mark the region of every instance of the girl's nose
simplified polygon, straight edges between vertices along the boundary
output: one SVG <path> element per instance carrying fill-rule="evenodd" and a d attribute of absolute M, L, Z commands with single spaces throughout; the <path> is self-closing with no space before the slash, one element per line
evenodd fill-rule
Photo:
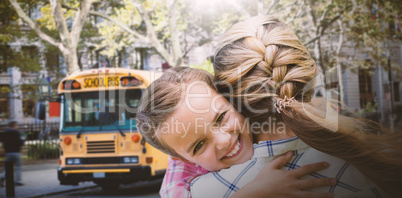
<path fill-rule="evenodd" d="M 224 132 L 221 132 L 217 133 L 215 137 L 216 139 L 216 146 L 218 150 L 222 150 L 228 148 L 226 147 L 230 146 L 230 141 L 231 137 L 230 133 Z"/>

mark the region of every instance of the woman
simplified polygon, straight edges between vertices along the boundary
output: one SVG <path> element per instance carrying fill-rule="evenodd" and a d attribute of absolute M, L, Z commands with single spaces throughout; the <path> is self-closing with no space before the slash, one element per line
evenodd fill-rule
<path fill-rule="evenodd" d="M 218 91 L 226 96 L 232 96 L 232 103 L 237 105 L 237 110 L 250 119 L 250 125 L 264 123 L 270 120 L 285 124 L 287 134 L 293 134 L 309 146 L 319 151 L 344 160 L 358 169 L 362 174 L 370 179 L 383 190 L 395 196 L 400 196 L 402 183 L 402 152 L 401 133 L 389 133 L 370 122 L 340 115 L 329 116 L 330 109 L 325 110 L 319 107 L 322 103 L 312 100 L 315 72 L 315 64 L 306 48 L 302 45 L 293 31 L 287 28 L 285 24 L 271 16 L 258 16 L 235 25 L 223 36 L 215 54 L 214 61 L 215 77 L 218 82 Z M 261 134 L 260 139 L 264 140 L 277 139 L 272 134 Z"/>

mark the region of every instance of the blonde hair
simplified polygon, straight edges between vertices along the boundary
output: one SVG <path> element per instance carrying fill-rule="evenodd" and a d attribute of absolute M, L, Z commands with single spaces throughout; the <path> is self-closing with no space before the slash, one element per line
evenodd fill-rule
<path fill-rule="evenodd" d="M 139 131 L 145 140 L 154 147 L 174 157 L 184 160 L 186 160 L 176 153 L 173 148 L 170 147 L 158 139 L 157 135 L 158 129 L 167 119 L 180 105 L 184 98 L 185 88 L 183 85 L 198 81 L 204 82 L 212 89 L 216 90 L 212 75 L 204 70 L 185 67 L 175 67 L 164 72 L 162 76 L 151 84 L 144 92 L 141 98 L 136 118 L 136 124 Z"/>
<path fill-rule="evenodd" d="M 345 160 L 353 165 L 384 190 L 394 195 L 400 195 L 402 187 L 402 133 L 388 133 L 375 123 L 355 118 L 339 115 L 336 121 L 322 115 L 326 113 L 313 102 L 311 103 L 315 76 L 315 63 L 308 51 L 301 43 L 293 31 L 275 17 L 269 16 L 257 16 L 235 25 L 223 36 L 215 54 L 214 61 L 215 77 L 217 81 L 224 81 L 217 85 L 218 91 L 227 97 L 231 96 L 239 112 L 243 113 L 252 122 L 262 123 L 271 117 L 284 122 L 286 126 L 302 140 L 310 146 L 318 150 Z M 274 107 L 274 103 L 286 97 L 290 98 L 294 97 L 298 101 L 290 104 L 279 113 Z M 313 119 L 309 114 L 316 115 Z"/>

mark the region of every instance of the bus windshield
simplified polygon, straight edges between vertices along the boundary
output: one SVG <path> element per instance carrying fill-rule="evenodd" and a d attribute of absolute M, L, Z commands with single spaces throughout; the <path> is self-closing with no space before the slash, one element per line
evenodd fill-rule
<path fill-rule="evenodd" d="M 142 89 L 125 89 L 123 90 L 85 92 L 66 94 L 63 109 L 64 109 L 64 113 L 62 122 L 63 124 L 61 132 L 71 132 L 100 131 L 123 130 L 136 130 L 135 121 L 135 117 L 140 98 L 142 93 Z"/>

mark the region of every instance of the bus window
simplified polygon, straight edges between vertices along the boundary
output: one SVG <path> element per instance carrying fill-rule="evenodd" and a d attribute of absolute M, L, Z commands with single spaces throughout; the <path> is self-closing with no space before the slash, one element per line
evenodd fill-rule
<path fill-rule="evenodd" d="M 139 99 L 128 99 L 128 106 L 131 108 L 137 108 L 139 103 Z"/>
<path fill-rule="evenodd" d="M 99 113 L 98 109 L 99 105 L 99 92 L 90 92 L 88 93 L 73 93 L 70 97 L 66 97 L 64 120 L 62 131 L 65 132 L 81 130 L 81 128 L 85 128 L 82 130 L 99 130 Z"/>
<path fill-rule="evenodd" d="M 85 116 L 84 118 L 87 123 L 89 126 L 96 125 L 96 120 L 97 120 L 100 118 L 96 116 L 96 108 L 98 105 L 98 99 L 89 99 L 88 101 L 87 99 L 85 106 L 86 106 L 90 109 L 92 109 L 93 110 L 89 112 L 84 114 Z"/>
<path fill-rule="evenodd" d="M 135 118 L 140 98 L 141 98 L 142 90 L 138 89 L 127 89 L 125 90 L 120 90 L 119 94 L 117 94 L 113 91 L 77 93 L 72 93 L 71 97 L 67 98 L 66 106 L 68 104 L 68 111 L 65 111 L 65 116 L 63 128 L 63 132 L 82 130 L 79 128 L 83 127 L 82 131 L 98 131 L 123 130 L 133 129 L 135 126 Z M 71 108 L 73 104 L 75 108 Z"/>
<path fill-rule="evenodd" d="M 82 119 L 81 114 L 82 114 L 81 109 L 81 98 L 76 98 L 74 101 L 74 109 L 75 115 L 74 119 L 75 117 L 75 122 L 81 122 Z"/>

